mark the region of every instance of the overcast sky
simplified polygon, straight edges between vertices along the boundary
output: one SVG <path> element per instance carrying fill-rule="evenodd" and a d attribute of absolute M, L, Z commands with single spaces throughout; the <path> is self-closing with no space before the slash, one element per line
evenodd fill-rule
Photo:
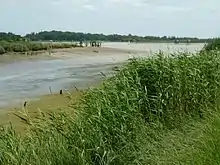
<path fill-rule="evenodd" d="M 0 31 L 8 31 L 23 34 L 31 32 L 38 32 L 44 30 L 51 30 L 74 31 L 97 33 L 102 33 L 109 34 L 111 33 L 145 35 L 154 35 L 161 36 L 165 35 L 170 36 L 187 36 L 210 37 L 220 36 L 220 0 L 0 0 Z"/>

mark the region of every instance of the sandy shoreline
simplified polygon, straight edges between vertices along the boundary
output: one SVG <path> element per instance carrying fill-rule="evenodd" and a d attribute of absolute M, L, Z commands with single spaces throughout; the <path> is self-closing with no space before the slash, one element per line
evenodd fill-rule
<path fill-rule="evenodd" d="M 78 48 L 73 48 L 57 49 L 53 49 L 51 54 L 50 55 L 48 51 L 40 51 L 34 52 L 34 54 L 33 55 L 29 55 L 17 53 L 11 53 L 5 54 L 0 56 L 0 65 L 9 63 L 16 62 L 24 60 L 42 60 L 40 59 L 47 60 L 59 58 L 69 58 L 75 55 L 91 56 L 103 54 L 101 55 L 107 55 L 119 53 L 120 54 L 134 54 L 137 52 L 135 51 L 127 50 L 123 49 L 113 48 L 102 47 L 98 48 L 89 47 L 79 48 L 81 47 Z"/>

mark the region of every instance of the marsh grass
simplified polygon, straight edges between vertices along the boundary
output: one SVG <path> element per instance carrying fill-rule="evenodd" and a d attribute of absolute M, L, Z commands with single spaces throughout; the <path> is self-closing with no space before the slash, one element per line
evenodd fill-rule
<path fill-rule="evenodd" d="M 27 135 L 21 136 L 15 133 L 11 127 L 5 128 L 1 131 L 0 138 L 0 163 L 13 165 L 24 164 L 43 164 L 84 165 L 89 164 L 100 165 L 115 164 L 119 165 L 130 164 L 198 164 L 211 163 L 216 164 L 219 160 L 218 148 L 220 148 L 219 142 L 216 138 L 220 131 L 220 125 L 212 120 L 219 120 L 214 114 L 219 114 L 218 110 L 220 73 L 219 72 L 220 57 L 217 51 L 205 52 L 199 54 L 179 53 L 171 57 L 165 56 L 161 52 L 156 56 L 146 59 L 133 59 L 125 65 L 117 74 L 110 78 L 107 78 L 99 88 L 91 89 L 84 93 L 79 103 L 68 107 L 75 109 L 74 113 L 65 112 L 65 109 L 60 109 L 60 112 L 48 113 L 40 112 L 40 117 L 35 119 L 31 119 L 31 124 L 28 128 Z"/>
<path fill-rule="evenodd" d="M 71 43 L 49 43 L 33 42 L 15 41 L 16 42 L 0 41 L 0 54 L 3 54 L 9 52 L 17 52 L 21 53 L 33 51 L 42 51 L 46 50 L 55 49 L 70 48 L 79 47 L 78 45 Z"/>

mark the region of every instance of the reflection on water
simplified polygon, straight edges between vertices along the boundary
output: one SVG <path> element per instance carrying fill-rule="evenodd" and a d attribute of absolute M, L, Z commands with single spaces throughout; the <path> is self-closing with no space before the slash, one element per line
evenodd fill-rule
<path fill-rule="evenodd" d="M 47 60 L 25 61 L 20 61 L 18 62 L 0 66 L 0 106 L 4 106 L 29 98 L 49 93 L 49 88 L 51 85 L 52 91 L 56 92 L 60 90 L 60 89 L 69 88 L 74 85 L 79 88 L 85 88 L 93 84 L 101 81 L 101 76 L 100 71 L 107 74 L 112 72 L 112 67 L 120 64 L 126 60 L 132 55 L 128 54 L 119 54 L 105 55 L 101 55 L 91 56 L 83 56 L 75 55 L 71 58 Z M 153 51 L 163 50 L 167 52 L 171 50 L 174 51 L 183 49 L 184 50 L 193 51 L 202 49 L 202 44 L 183 45 L 165 44 L 141 44 L 113 43 L 104 43 L 103 45 L 107 47 L 118 48 L 140 51 L 140 52 L 135 55 L 144 56 L 148 55 L 142 51 Z"/>

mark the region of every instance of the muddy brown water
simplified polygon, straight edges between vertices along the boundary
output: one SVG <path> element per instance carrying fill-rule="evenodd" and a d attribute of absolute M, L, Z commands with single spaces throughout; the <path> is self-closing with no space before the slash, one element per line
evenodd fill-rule
<path fill-rule="evenodd" d="M 158 44 L 156 43 L 144 44 L 114 43 L 103 43 L 103 47 L 124 49 L 128 53 L 115 53 L 104 55 L 105 54 L 89 55 L 80 55 L 76 54 L 62 59 L 51 59 L 31 60 L 26 60 L 0 65 L 0 107 L 8 106 L 13 104 L 22 103 L 24 100 L 37 98 L 39 96 L 51 93 L 49 89 L 50 86 L 53 92 L 57 92 L 61 89 L 72 89 L 74 85 L 78 88 L 86 88 L 101 81 L 102 79 L 102 74 L 99 72 L 102 72 L 108 75 L 112 73 L 112 67 L 120 65 L 124 62 L 129 58 L 135 56 L 147 56 L 151 54 L 160 50 L 165 52 L 188 51 L 192 52 L 200 50 L 203 46 L 203 44 L 192 44 L 188 45 L 184 44 Z M 133 53 L 129 52 L 132 51 Z"/>

